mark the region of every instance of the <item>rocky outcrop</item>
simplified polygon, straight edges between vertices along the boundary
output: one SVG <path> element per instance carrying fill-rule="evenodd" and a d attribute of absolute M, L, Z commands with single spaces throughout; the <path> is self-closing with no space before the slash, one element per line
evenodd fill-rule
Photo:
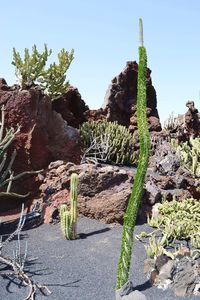
<path fill-rule="evenodd" d="M 52 108 L 58 113 L 61 114 L 62 117 L 67 123 L 69 125 L 78 129 L 80 125 L 87 120 L 85 115 L 84 114 L 85 112 L 89 110 L 88 106 L 86 105 L 79 92 L 78 89 L 71 86 L 67 91 L 63 97 L 58 99 L 54 100 L 52 104 Z"/>
<path fill-rule="evenodd" d="M 108 88 L 105 95 L 104 102 L 101 108 L 96 110 L 89 110 L 85 112 L 86 119 L 90 121 L 95 121 L 105 119 L 112 122 L 117 121 L 121 125 L 123 125 L 130 129 L 131 133 L 137 130 L 136 104 L 137 96 L 137 84 L 138 64 L 134 61 L 129 61 L 126 65 L 125 69 L 117 76 L 112 79 L 111 83 Z M 150 75 L 151 73 L 150 69 L 148 69 L 147 74 L 147 112 L 149 127 L 150 131 L 161 132 L 161 126 L 157 109 L 157 103 L 156 92 L 152 84 Z"/>
<path fill-rule="evenodd" d="M 124 213 L 131 190 L 131 176 L 128 171 L 120 169 L 119 167 L 98 165 L 90 164 L 74 165 L 70 163 L 66 164 L 61 161 L 49 164 L 48 170 L 45 176 L 44 183 L 40 186 L 41 194 L 47 203 L 51 203 L 50 208 L 45 208 L 44 219 L 49 222 L 54 212 L 59 206 L 63 202 L 69 203 L 69 197 L 66 196 L 69 189 L 70 181 L 70 175 L 75 172 L 79 175 L 78 192 L 78 209 L 79 213 L 91 218 L 98 219 L 107 223 L 113 223 L 115 222 L 122 223 Z M 49 190 L 54 192 L 49 194 Z"/>
<path fill-rule="evenodd" d="M 194 138 L 196 137 L 200 137 L 200 114 L 196 108 L 195 107 L 194 101 L 187 101 L 186 106 L 188 109 L 186 113 L 175 118 L 172 114 L 169 118 L 165 123 L 165 126 L 166 136 L 170 136 L 177 139 L 179 143 L 182 142 L 188 141 L 190 137 Z"/>
<path fill-rule="evenodd" d="M 33 87 L 28 90 L 20 90 L 18 85 L 16 85 L 9 87 L 4 79 L 0 79 L 0 105 L 5 105 L 5 125 L 7 128 L 12 127 L 16 128 L 17 124 L 20 125 L 20 132 L 17 136 L 12 146 L 17 150 L 17 156 L 13 167 L 15 174 L 21 172 L 29 170 L 36 170 L 44 168 L 53 160 L 62 159 L 66 161 L 71 161 L 77 163 L 80 161 L 80 156 L 79 133 L 75 128 L 68 126 L 66 122 L 62 119 L 61 115 L 52 110 L 52 104 L 49 98 L 43 94 L 42 90 L 38 87 Z M 26 188 L 26 192 L 32 190 L 34 186 L 31 178 L 26 185 L 23 177 L 15 186 L 18 192 L 23 193 Z"/>
<path fill-rule="evenodd" d="M 137 91 L 137 85 L 138 65 L 136 62 L 128 61 L 125 68 L 118 76 L 114 77 L 112 81 L 107 90 L 104 100 L 103 109 L 106 109 L 107 113 L 106 117 L 108 121 L 116 121 L 120 124 L 130 128 L 131 131 L 134 131 L 137 127 L 136 107 Z M 148 68 L 147 75 L 147 113 L 150 131 L 161 131 L 161 125 L 159 119 L 157 108 L 157 103 L 156 92 L 152 84 L 151 78 L 150 76 L 151 72 Z"/>
<path fill-rule="evenodd" d="M 123 218 L 131 192 L 132 185 L 135 175 L 136 169 L 131 167 L 124 167 L 99 164 L 89 164 L 75 165 L 71 163 L 66 163 L 62 161 L 58 161 L 50 164 L 47 171 L 44 174 L 44 180 L 40 187 L 41 193 L 41 197 L 40 202 L 43 202 L 45 207 L 44 218 L 48 222 L 52 221 L 52 216 L 56 211 L 61 203 L 69 203 L 69 197 L 70 175 L 75 172 L 79 175 L 78 194 L 78 209 L 79 213 L 91 218 L 97 219 L 107 223 L 123 223 Z M 139 212 L 139 217 L 141 221 L 145 220 L 147 214 L 151 213 L 151 209 L 154 204 L 163 200 L 164 198 L 170 201 L 175 198 L 179 201 L 183 199 L 193 197 L 200 200 L 199 186 L 200 184 L 193 179 L 188 172 L 180 167 L 179 161 L 173 152 L 170 146 L 166 141 L 162 143 L 159 150 L 152 159 L 147 174 L 141 208 Z M 163 153 L 161 157 L 159 156 L 161 152 Z M 169 161 L 167 158 L 169 155 Z"/>
<path fill-rule="evenodd" d="M 200 296 L 200 266 L 197 260 L 192 257 L 192 251 L 188 248 L 184 246 L 179 246 L 178 250 L 174 256 L 174 259 L 169 258 L 164 254 L 160 255 L 155 259 L 146 259 L 144 263 L 144 271 L 148 276 L 152 285 L 156 286 L 160 289 L 166 290 L 168 287 L 174 291 L 175 296 L 183 297 L 190 296 Z"/>

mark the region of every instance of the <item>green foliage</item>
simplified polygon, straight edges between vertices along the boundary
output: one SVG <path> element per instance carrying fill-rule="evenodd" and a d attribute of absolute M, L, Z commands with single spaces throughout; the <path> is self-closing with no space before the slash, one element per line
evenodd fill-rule
<path fill-rule="evenodd" d="M 69 86 L 69 81 L 66 81 L 66 74 L 69 67 L 74 57 L 74 49 L 69 52 L 62 48 L 58 55 L 58 64 L 54 63 L 50 64 L 49 68 L 45 69 L 48 58 L 51 54 L 52 50 L 48 50 L 46 43 L 44 46 L 44 51 L 40 54 L 37 49 L 36 45 L 33 45 L 31 55 L 26 47 L 24 53 L 24 58 L 22 59 L 19 52 L 18 53 L 14 47 L 13 50 L 13 59 L 12 63 L 16 69 L 16 75 L 22 88 L 23 89 L 29 87 L 35 83 L 39 83 L 45 89 L 45 93 L 53 100 L 63 96 Z"/>
<path fill-rule="evenodd" d="M 147 60 L 146 50 L 143 46 L 142 25 L 142 21 L 140 18 L 140 37 L 141 45 L 139 48 L 139 55 L 138 78 L 138 84 L 137 107 L 137 118 L 139 135 L 140 147 L 140 152 L 138 165 L 136 174 L 134 180 L 131 196 L 129 200 L 127 209 L 124 218 L 124 222 L 122 236 L 122 241 L 120 257 L 118 264 L 117 275 L 117 281 L 116 288 L 119 289 L 128 281 L 129 277 L 130 266 L 132 253 L 133 241 L 133 235 L 138 211 L 141 201 L 143 190 L 144 182 L 148 165 L 150 149 L 150 137 L 148 129 L 147 117 L 146 112 L 146 82 Z"/>
<path fill-rule="evenodd" d="M 137 156 L 134 150 L 135 141 L 134 137 L 128 130 L 125 126 L 118 125 L 117 122 L 108 122 L 106 120 L 98 122 L 84 122 L 80 128 L 80 133 L 85 149 L 85 154 L 83 159 L 93 159 L 100 162 L 113 163 L 130 165 L 128 164 L 135 164 L 137 161 Z"/>
<path fill-rule="evenodd" d="M 158 207 L 160 214 L 156 217 L 152 217 L 149 221 L 149 225 L 161 229 L 163 237 L 162 240 L 164 245 L 171 245 L 177 240 L 186 239 L 186 240 L 190 239 L 193 247 L 200 249 L 200 235 L 199 231 L 200 225 L 200 202 L 196 200 L 192 199 L 188 199 L 181 202 L 174 200 L 170 202 L 165 201 Z"/>
<path fill-rule="evenodd" d="M 16 70 L 16 75 L 22 88 L 23 89 L 30 86 L 42 76 L 44 71 L 44 68 L 46 64 L 49 55 L 50 56 L 52 52 L 51 48 L 48 52 L 48 50 L 47 46 L 45 43 L 43 53 L 40 54 L 37 49 L 36 45 L 33 45 L 32 49 L 32 53 L 30 56 L 29 50 L 25 47 L 24 54 L 24 59 L 22 59 L 19 52 L 18 53 L 14 47 L 13 50 L 13 59 L 12 64 L 15 66 Z"/>
<path fill-rule="evenodd" d="M 177 240 L 186 240 L 191 242 L 192 247 L 199 251 L 200 247 L 200 234 L 199 230 L 200 226 L 200 202 L 196 200 L 192 199 L 186 199 L 181 202 L 174 200 L 169 202 L 165 200 L 163 203 L 156 204 L 159 212 L 159 214 L 148 219 L 148 224 L 152 227 L 157 229 L 150 233 L 143 232 L 135 237 L 136 239 L 141 240 L 145 238 L 149 238 L 148 246 L 145 246 L 148 257 L 155 258 L 161 254 L 165 254 L 170 257 L 174 259 L 174 253 L 167 251 L 165 247 L 169 246 L 173 249 Z"/>
<path fill-rule="evenodd" d="M 189 141 L 179 145 L 176 149 L 179 156 L 181 160 L 184 167 L 188 170 L 196 177 L 200 177 L 200 138 L 190 138 Z"/>
<path fill-rule="evenodd" d="M 71 207 L 69 212 L 66 204 L 61 205 L 60 210 L 60 219 L 61 229 L 65 238 L 70 240 L 78 238 L 77 237 L 77 190 L 78 180 L 78 176 L 75 172 L 71 175 L 70 186 L 70 193 Z"/>
<path fill-rule="evenodd" d="M 69 81 L 66 81 L 66 73 L 74 57 L 74 49 L 70 52 L 64 50 L 66 49 L 62 49 L 58 54 L 58 59 L 59 63 L 58 64 L 54 63 L 49 65 L 51 66 L 43 74 L 40 81 L 41 82 L 41 86 L 45 89 L 46 94 L 53 100 L 54 100 L 64 95 L 69 86 Z"/>

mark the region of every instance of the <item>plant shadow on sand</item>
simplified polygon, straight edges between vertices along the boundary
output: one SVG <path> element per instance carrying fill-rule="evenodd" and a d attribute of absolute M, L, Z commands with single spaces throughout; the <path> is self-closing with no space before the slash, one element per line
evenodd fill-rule
<path fill-rule="evenodd" d="M 149 280 L 146 281 L 142 284 L 138 285 L 134 287 L 134 290 L 143 291 L 148 289 L 152 287 L 152 286 Z"/>
<path fill-rule="evenodd" d="M 30 279 L 37 283 L 38 281 L 39 280 L 34 280 L 34 276 L 43 276 L 44 279 L 46 275 L 50 275 L 54 273 L 52 272 L 47 271 L 50 269 L 46 268 L 43 268 L 35 270 L 31 270 L 31 266 L 41 265 L 43 264 L 39 262 L 35 262 L 37 258 L 31 260 L 26 263 L 25 273 L 29 276 Z M 12 285 L 16 285 L 19 289 L 27 287 L 20 278 L 18 278 L 13 275 L 2 275 L 3 279 L 8 281 L 6 285 L 6 289 L 9 294 L 13 293 L 12 289 Z M 72 281 L 60 284 L 61 283 L 41 283 L 43 284 L 47 287 L 72 287 L 77 288 L 79 287 L 78 283 L 82 280 L 79 279 Z M 9 273 L 10 269 L 6 266 L 0 270 L 0 272 L 5 273 Z M 41 290 L 39 293 L 43 294 Z"/>
<path fill-rule="evenodd" d="M 79 236 L 80 239 L 86 239 L 87 237 L 99 234 L 104 233 L 111 230 L 111 229 L 107 227 L 108 228 L 104 228 L 99 230 L 93 231 L 89 233 L 84 234 L 86 233 L 80 233 Z"/>

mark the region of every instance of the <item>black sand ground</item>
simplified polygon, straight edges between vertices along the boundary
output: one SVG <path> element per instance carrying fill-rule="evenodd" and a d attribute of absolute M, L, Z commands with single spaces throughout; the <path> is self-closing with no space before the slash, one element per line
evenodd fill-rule
<path fill-rule="evenodd" d="M 79 231 L 81 238 L 74 241 L 67 241 L 62 236 L 59 225 L 43 225 L 37 228 L 22 232 L 22 239 L 21 246 L 24 247 L 27 240 L 28 244 L 28 251 L 29 257 L 39 257 L 36 261 L 31 263 L 28 268 L 31 273 L 32 278 L 42 284 L 46 284 L 52 292 L 51 296 L 46 297 L 37 292 L 36 300 L 115 300 L 115 294 L 116 268 L 120 251 L 121 239 L 121 231 L 122 227 L 118 225 L 108 225 L 82 217 L 79 220 Z M 174 296 L 172 290 L 163 291 L 151 286 L 147 280 L 143 272 L 143 262 L 145 258 L 145 252 L 143 244 L 136 241 L 134 248 L 131 280 L 133 281 L 136 288 L 146 295 L 148 300 L 156 300 L 160 299 L 165 300 L 179 299 L 198 300 L 200 297 L 191 297 L 183 298 Z M 7 279 L 0 278 L 0 300 L 19 300 L 24 299 L 28 292 L 27 288 L 17 284 L 17 279 L 13 282 Z M 16 242 L 14 241 L 9 244 L 7 251 L 11 254 Z M 145 230 L 145 225 L 138 225 L 135 232 L 138 233 Z M 4 267 L 0 264 L 0 271 Z"/>

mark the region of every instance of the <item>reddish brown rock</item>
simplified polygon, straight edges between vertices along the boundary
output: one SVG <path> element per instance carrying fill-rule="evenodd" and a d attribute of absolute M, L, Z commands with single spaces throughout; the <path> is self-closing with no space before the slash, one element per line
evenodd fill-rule
<path fill-rule="evenodd" d="M 36 170 L 44 168 L 53 160 L 62 159 L 66 161 L 71 161 L 77 163 L 80 161 L 80 156 L 81 152 L 79 142 L 79 134 L 77 130 L 67 125 L 67 123 L 62 119 L 61 115 L 52 110 L 52 104 L 48 97 L 44 95 L 39 87 L 33 87 L 28 90 L 20 90 L 18 86 L 9 87 L 3 79 L 0 82 L 0 105 L 4 104 L 6 113 L 5 118 L 6 127 L 16 127 L 18 123 L 21 128 L 13 145 L 17 150 L 17 155 L 14 166 L 15 174 L 23 171 L 32 170 Z M 18 192 L 23 193 L 34 189 L 33 180 L 29 178 L 26 184 L 24 183 L 24 179 L 17 182 L 15 188 Z"/>
<path fill-rule="evenodd" d="M 93 110 L 87 110 L 84 114 L 86 118 L 87 121 L 91 121 L 104 120 L 106 119 L 107 109 L 99 108 L 101 109 Z"/>
<path fill-rule="evenodd" d="M 69 202 L 69 191 L 66 189 L 65 189 L 58 192 L 52 196 L 51 203 L 50 205 L 46 204 L 43 205 L 43 209 L 44 221 L 45 224 L 50 224 L 53 220 L 55 211 L 57 214 L 59 209 L 60 205 L 64 204 L 68 204 Z"/>
<path fill-rule="evenodd" d="M 70 184 L 70 175 L 75 172 L 75 173 L 79 174 L 78 193 L 78 209 L 79 213 L 91 218 L 98 219 L 107 223 L 117 222 L 122 223 L 124 214 L 131 191 L 131 180 L 132 176 L 129 172 L 113 166 L 105 166 L 89 164 L 75 165 L 62 163 L 60 162 L 52 168 L 52 163 L 49 167 L 42 185 L 40 186 L 41 194 L 47 203 L 50 203 L 50 207 L 45 214 L 45 220 L 50 219 L 49 214 L 54 206 L 54 201 L 58 197 L 60 202 L 68 200 L 67 201 L 70 206 L 70 199 L 65 194 L 63 200 L 60 191 L 65 190 L 69 190 Z M 55 194 L 47 196 L 50 191 L 56 191 Z"/>
<path fill-rule="evenodd" d="M 65 121 L 67 121 L 67 124 L 73 127 L 78 128 L 82 123 L 86 121 L 86 117 L 85 117 L 84 113 L 89 109 L 87 105 L 86 105 L 79 92 L 78 89 L 71 86 L 63 97 L 53 101 L 52 106 L 53 110 L 54 110 L 60 114 Z"/>

